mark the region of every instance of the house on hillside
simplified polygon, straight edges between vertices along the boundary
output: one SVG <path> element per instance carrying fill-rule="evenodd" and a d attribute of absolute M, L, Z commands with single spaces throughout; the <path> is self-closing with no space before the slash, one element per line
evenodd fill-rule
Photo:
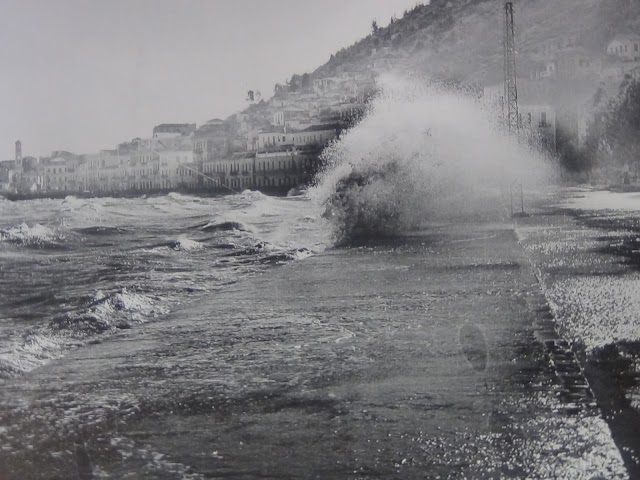
<path fill-rule="evenodd" d="M 276 126 L 285 126 L 288 128 L 297 128 L 298 125 L 303 123 L 308 122 L 310 116 L 308 111 L 300 108 L 286 108 L 288 109 L 278 110 L 273 114 L 272 124 Z"/>
<path fill-rule="evenodd" d="M 612 39 L 607 46 L 607 54 L 614 56 L 626 61 L 640 60 L 640 35 L 634 34 L 621 34 Z"/>
<path fill-rule="evenodd" d="M 535 66 L 532 75 L 533 79 L 555 79 L 557 72 L 557 64 L 555 60 L 548 60 L 547 62 Z"/>
<path fill-rule="evenodd" d="M 602 62 L 588 53 L 583 47 L 570 47 L 563 50 L 557 54 L 554 60 L 555 64 L 555 77 L 562 79 L 568 80 L 598 75 L 602 68 Z"/>
<path fill-rule="evenodd" d="M 565 36 L 547 40 L 541 43 L 534 48 L 534 52 L 537 56 L 541 56 L 543 58 L 549 59 L 557 55 L 557 53 L 563 50 L 575 46 L 577 42 L 577 36 L 573 34 L 570 34 Z"/>
<path fill-rule="evenodd" d="M 330 90 L 331 90 L 336 80 L 333 78 L 323 78 L 319 79 L 313 79 L 313 86 L 314 92 L 318 95 L 322 96 L 323 95 Z"/>

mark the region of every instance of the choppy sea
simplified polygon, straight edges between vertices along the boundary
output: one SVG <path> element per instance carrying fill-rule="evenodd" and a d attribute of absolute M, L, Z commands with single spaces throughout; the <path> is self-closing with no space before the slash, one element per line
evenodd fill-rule
<path fill-rule="evenodd" d="M 72 349 L 101 339 L 119 329 L 137 328 L 166 314 L 179 303 L 198 302 L 199 295 L 220 295 L 225 286 L 284 263 L 298 260 L 326 249 L 330 239 L 316 203 L 303 196 L 283 198 L 268 197 L 256 192 L 247 191 L 240 195 L 206 198 L 171 193 L 167 195 L 135 198 L 101 198 L 83 199 L 70 196 L 62 200 L 0 201 L 0 378 L 17 376 L 63 356 Z"/>

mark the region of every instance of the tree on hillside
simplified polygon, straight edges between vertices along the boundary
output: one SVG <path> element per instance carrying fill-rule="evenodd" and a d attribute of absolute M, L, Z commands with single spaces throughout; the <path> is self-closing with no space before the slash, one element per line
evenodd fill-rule
<path fill-rule="evenodd" d="M 374 35 L 377 34 L 380 29 L 378 25 L 376 20 L 373 20 L 372 23 L 372 32 Z"/>
<path fill-rule="evenodd" d="M 621 86 L 619 96 L 607 103 L 605 107 L 598 110 L 595 114 L 588 128 L 587 138 L 585 144 L 585 149 L 588 155 L 595 161 L 612 161 L 620 165 L 640 163 L 640 81 L 627 77 Z"/>
<path fill-rule="evenodd" d="M 299 91 L 302 86 L 302 76 L 297 74 L 294 74 L 287 82 L 288 91 L 293 92 Z"/>
<path fill-rule="evenodd" d="M 301 78 L 301 85 L 303 89 L 307 88 L 311 86 L 311 78 L 309 74 L 308 73 L 304 73 Z"/>

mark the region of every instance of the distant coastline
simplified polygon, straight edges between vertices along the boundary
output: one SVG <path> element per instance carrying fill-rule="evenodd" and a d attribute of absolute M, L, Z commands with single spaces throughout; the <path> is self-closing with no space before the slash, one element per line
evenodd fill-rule
<path fill-rule="evenodd" d="M 152 197 L 167 195 L 171 193 L 178 193 L 182 195 L 188 195 L 206 198 L 211 197 L 219 197 L 227 195 L 236 195 L 242 193 L 230 190 L 224 191 L 223 189 L 213 190 L 205 188 L 196 189 L 178 188 L 170 189 L 157 189 L 141 191 L 127 190 L 99 191 L 85 191 L 81 192 L 65 191 L 23 193 L 7 192 L 0 192 L 0 199 L 4 199 L 10 201 L 24 201 L 42 199 L 64 199 L 68 197 L 83 198 L 129 198 Z M 282 187 L 263 187 L 259 189 L 250 189 L 270 196 L 281 197 L 289 196 L 292 192 L 296 193 L 302 191 L 300 188 Z"/>

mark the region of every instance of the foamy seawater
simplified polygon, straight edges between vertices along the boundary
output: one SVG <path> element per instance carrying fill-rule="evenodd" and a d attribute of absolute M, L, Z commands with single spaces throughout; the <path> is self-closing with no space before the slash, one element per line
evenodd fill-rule
<path fill-rule="evenodd" d="M 328 166 L 312 194 L 324 201 L 327 208 L 325 214 L 331 220 L 337 239 L 347 240 L 361 232 L 377 234 L 410 230 L 427 221 L 492 214 L 502 209 L 502 196 L 515 186 L 525 184 L 529 188 L 547 185 L 557 175 L 552 160 L 534 146 L 536 142 L 523 131 L 520 138 L 507 134 L 500 122 L 501 112 L 493 105 L 463 88 L 449 88 L 427 79 L 408 79 L 390 75 L 379 79 L 380 94 L 373 101 L 365 118 L 323 153 Z"/>
<path fill-rule="evenodd" d="M 174 193 L 162 196 L 129 199 L 103 198 L 83 199 L 70 196 L 63 200 L 1 201 L 0 209 L 0 378 L 19 375 L 61 356 L 72 348 L 96 341 L 120 329 L 130 329 L 166 314 L 178 303 L 195 302 L 198 295 L 215 295 L 227 285 L 253 274 L 289 261 L 301 260 L 326 248 L 330 241 L 317 204 L 305 197 L 276 198 L 248 191 L 240 195 L 212 198 L 202 198 Z"/>

